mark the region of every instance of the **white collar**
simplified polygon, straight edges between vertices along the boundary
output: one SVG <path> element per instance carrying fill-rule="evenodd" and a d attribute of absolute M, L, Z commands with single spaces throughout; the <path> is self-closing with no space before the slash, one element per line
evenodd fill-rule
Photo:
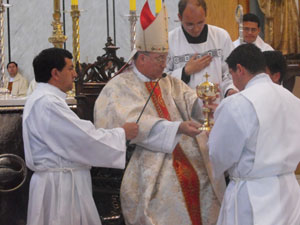
<path fill-rule="evenodd" d="M 135 65 L 133 61 L 133 63 L 132 67 L 133 65 L 133 70 L 135 74 L 136 74 L 138 78 L 144 82 L 156 81 L 157 79 L 156 80 L 152 80 L 147 77 L 139 71 L 138 70 Z"/>
<path fill-rule="evenodd" d="M 49 83 L 37 82 L 37 89 L 39 89 L 44 92 L 45 90 L 45 92 L 49 92 L 54 94 L 64 99 L 66 99 L 67 94 L 66 93 L 62 91 L 58 88 L 57 87 L 50 84 Z"/>

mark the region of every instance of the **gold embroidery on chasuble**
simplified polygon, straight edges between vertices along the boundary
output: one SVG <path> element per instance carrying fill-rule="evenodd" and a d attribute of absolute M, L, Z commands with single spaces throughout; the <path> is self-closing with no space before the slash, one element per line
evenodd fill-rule
<path fill-rule="evenodd" d="M 200 202 L 200 184 L 197 173 L 188 159 L 181 148 L 180 144 L 177 144 L 173 152 L 173 166 L 180 184 L 181 188 L 185 201 L 186 207 L 193 225 L 202 225 L 201 217 Z M 153 94 L 151 98 L 153 103 L 160 118 L 164 118 L 171 121 L 170 115 L 163 99 L 162 96 L 159 83 L 154 90 Z M 156 83 L 157 82 L 146 82 L 145 85 L 150 94 L 151 92 Z"/>

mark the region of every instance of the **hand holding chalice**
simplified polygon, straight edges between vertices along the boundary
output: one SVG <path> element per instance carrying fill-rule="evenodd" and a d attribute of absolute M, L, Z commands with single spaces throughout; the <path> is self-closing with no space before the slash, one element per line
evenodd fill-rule
<path fill-rule="evenodd" d="M 208 81 L 209 74 L 208 76 L 207 72 L 205 76 L 207 80 L 196 87 L 196 92 L 198 97 L 203 100 L 204 105 L 203 109 L 203 113 L 205 117 L 203 125 L 199 129 L 199 130 L 204 131 L 210 131 L 213 125 L 213 123 L 210 119 L 211 114 L 213 113 L 211 108 L 205 107 L 206 106 L 212 103 L 217 97 L 219 90 L 218 91 L 218 86 Z"/>

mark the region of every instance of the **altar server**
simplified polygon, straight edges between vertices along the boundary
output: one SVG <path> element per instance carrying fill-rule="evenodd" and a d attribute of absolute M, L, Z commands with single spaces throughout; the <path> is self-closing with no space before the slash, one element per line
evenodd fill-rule
<path fill-rule="evenodd" d="M 207 8 L 205 0 L 180 0 L 178 4 L 178 17 L 182 25 L 169 32 L 169 52 L 166 72 L 170 72 L 172 76 L 181 79 L 194 89 L 200 84 L 206 80 L 205 75 L 207 72 L 210 76 L 209 81 L 214 83 L 219 84 L 221 92 L 221 99 L 232 94 L 238 92 L 232 84 L 232 80 L 229 75 L 228 68 L 225 60 L 234 48 L 232 41 L 227 31 L 219 27 L 207 24 L 206 23 Z"/>
<path fill-rule="evenodd" d="M 294 172 L 300 160 L 300 144 L 299 140 L 300 128 L 299 124 L 300 118 L 300 100 L 282 86 L 274 83 L 265 72 L 265 58 L 259 48 L 252 44 L 245 44 L 237 47 L 226 60 L 233 78 L 233 82 L 240 92 L 223 100 L 215 112 L 215 124 L 209 136 L 209 154 L 213 165 L 215 178 L 220 177 L 227 171 L 230 177 L 230 181 L 223 199 L 222 206 L 217 225 L 300 225 L 300 189 Z"/>
<path fill-rule="evenodd" d="M 51 48 L 42 51 L 33 61 L 34 70 L 37 87 L 29 97 L 25 105 L 23 117 L 23 135 L 26 164 L 34 172 L 30 182 L 30 188 L 28 208 L 27 225 L 97 225 L 101 224 L 99 216 L 93 199 L 90 172 L 90 166 L 118 168 L 124 168 L 126 151 L 125 143 L 127 139 L 133 139 L 137 134 L 138 130 L 136 123 L 125 123 L 122 128 L 115 128 L 108 130 L 96 129 L 90 121 L 82 120 L 69 108 L 65 100 L 67 91 L 72 90 L 74 79 L 77 76 L 73 66 L 71 53 L 66 50 L 57 48 Z"/>
<path fill-rule="evenodd" d="M 248 13 L 244 15 L 243 16 L 243 43 L 240 43 L 240 39 L 238 39 L 233 42 L 234 46 L 235 47 L 236 47 L 242 44 L 249 43 L 255 44 L 255 45 L 263 51 L 270 51 L 274 50 L 268 43 L 264 42 L 264 40 L 259 36 L 260 30 L 260 22 L 258 16 L 252 13 Z"/>

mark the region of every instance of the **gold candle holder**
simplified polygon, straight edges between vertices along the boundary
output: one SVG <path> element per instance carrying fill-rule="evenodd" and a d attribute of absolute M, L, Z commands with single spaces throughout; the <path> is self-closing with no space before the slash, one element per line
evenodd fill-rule
<path fill-rule="evenodd" d="M 53 28 L 52 36 L 48 38 L 48 41 L 54 45 L 54 47 L 58 48 L 62 48 L 64 43 L 67 39 L 67 38 L 63 33 L 62 24 L 60 21 L 61 14 L 60 11 L 60 0 L 54 0 L 54 6 L 53 21 L 51 24 Z"/>
<path fill-rule="evenodd" d="M 78 8 L 78 5 L 71 5 L 71 10 L 72 24 L 72 28 L 73 34 L 72 32 L 73 44 L 73 57 L 74 57 L 73 61 L 75 66 L 77 66 L 80 62 L 80 42 L 79 44 L 80 36 L 79 31 L 80 27 L 79 26 L 79 22 L 80 12 Z"/>
<path fill-rule="evenodd" d="M 131 35 L 130 37 L 131 49 L 132 51 L 135 47 L 136 33 L 136 27 L 137 17 L 138 17 L 136 13 L 136 10 L 130 10 L 129 13 L 130 30 L 130 34 Z"/>
<path fill-rule="evenodd" d="M 1 73 L 0 88 L 3 88 L 4 86 L 4 79 L 5 73 L 4 75 L 5 70 L 4 63 L 5 58 L 4 49 L 4 15 L 5 9 L 2 0 L 0 0 L 0 34 L 0 65 Z"/>
<path fill-rule="evenodd" d="M 79 43 L 80 38 L 79 29 L 80 31 L 79 22 L 80 12 L 78 8 L 78 4 L 71 4 L 71 12 L 70 12 L 72 20 L 72 37 L 73 43 L 72 41 L 73 49 L 73 63 L 75 67 L 80 66 L 80 41 Z M 73 87 L 72 89 L 68 94 L 69 97 L 74 97 L 75 95 L 76 90 L 75 89 L 75 84 L 73 81 Z"/>

